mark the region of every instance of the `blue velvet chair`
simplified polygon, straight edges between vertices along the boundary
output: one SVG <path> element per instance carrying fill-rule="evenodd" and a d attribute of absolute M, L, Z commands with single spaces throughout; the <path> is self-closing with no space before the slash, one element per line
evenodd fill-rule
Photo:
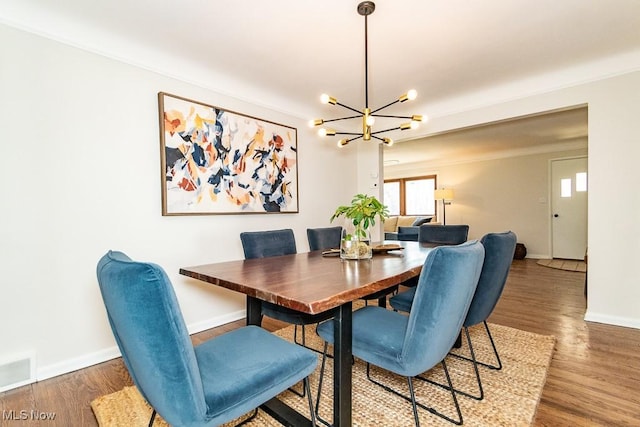
<path fill-rule="evenodd" d="M 303 379 L 308 392 L 308 377 L 317 365 L 317 356 L 308 350 L 284 340 L 256 326 L 243 327 L 214 338 L 194 347 L 191 341 L 169 278 L 161 267 L 151 263 L 135 262 L 122 252 L 110 251 L 100 259 L 97 268 L 97 277 L 111 327 L 125 364 L 136 386 L 153 409 L 149 426 L 153 425 L 156 412 L 173 426 L 217 426 L 253 411 L 259 406 Z M 309 394 L 311 417 L 316 420 Z"/>
<path fill-rule="evenodd" d="M 450 353 L 454 356 L 473 361 L 479 392 L 477 396 L 463 391 L 457 390 L 457 392 L 480 401 L 484 396 L 482 385 L 478 369 L 479 364 L 489 368 L 498 370 L 502 368 L 502 364 L 492 336 L 486 321 L 494 309 L 503 291 L 513 258 L 517 240 L 516 234 L 510 231 L 501 233 L 489 233 L 482 237 L 481 242 L 485 249 L 485 257 L 482 270 L 474 297 L 471 304 L 463 326 L 470 352 L 471 359 L 454 353 Z M 489 364 L 477 361 L 469 333 L 468 328 L 483 323 L 492 346 L 496 360 L 496 364 Z M 391 306 L 396 310 L 408 312 L 411 308 L 415 293 L 415 288 L 394 296 L 390 301 Z"/>
<path fill-rule="evenodd" d="M 244 251 L 245 259 L 251 259 L 296 254 L 297 250 L 294 233 L 291 229 L 283 229 L 281 230 L 274 230 L 250 232 L 244 232 L 240 233 L 240 237 Z M 267 301 L 261 301 L 262 314 L 275 319 L 295 325 L 294 339 L 297 343 L 297 334 L 298 326 L 302 326 L 302 345 L 306 346 L 305 332 L 304 325 L 315 324 L 328 319 L 334 314 L 330 311 L 317 314 L 310 314 L 284 307 L 278 305 Z"/>
<path fill-rule="evenodd" d="M 468 237 L 469 225 L 453 225 L 425 224 L 420 226 L 418 238 L 419 242 L 431 243 L 443 245 L 455 245 L 463 243 L 467 240 Z"/>
<path fill-rule="evenodd" d="M 340 247 L 342 228 L 341 226 L 334 226 L 336 227 L 313 228 L 307 228 L 307 235 L 309 246 L 311 251 L 333 249 L 339 249 Z"/>
<path fill-rule="evenodd" d="M 424 243 L 428 243 L 436 245 L 457 245 L 467 241 L 469 228 L 469 225 L 451 225 L 427 224 L 420 225 L 418 233 L 418 241 Z M 402 283 L 401 285 L 407 287 L 412 287 L 416 286 L 418 282 L 418 278 L 412 278 Z"/>
<path fill-rule="evenodd" d="M 417 406 L 456 424 L 462 424 L 462 416 L 446 365 L 445 358 L 457 337 L 465 319 L 476 288 L 484 257 L 484 249 L 479 241 L 471 241 L 461 245 L 437 247 L 427 256 L 416 289 L 415 298 L 409 316 L 375 306 L 367 306 L 353 312 L 352 337 L 353 355 L 367 362 L 367 375 L 374 383 L 412 402 L 416 426 L 420 425 Z M 437 410 L 416 401 L 412 378 L 431 369 L 438 363 L 442 364 L 458 419 L 454 419 Z M 370 363 L 407 378 L 409 389 L 409 397 L 371 378 Z M 321 323 L 317 328 L 317 332 L 325 341 L 325 354 L 328 345 L 334 343 L 333 320 Z M 318 394 L 321 390 L 326 358 L 323 356 Z"/>

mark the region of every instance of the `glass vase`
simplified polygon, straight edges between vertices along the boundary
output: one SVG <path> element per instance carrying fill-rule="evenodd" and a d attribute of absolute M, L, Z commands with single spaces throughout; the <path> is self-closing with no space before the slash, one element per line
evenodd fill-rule
<path fill-rule="evenodd" d="M 353 225 L 349 224 L 344 226 L 342 230 L 340 253 L 340 257 L 343 259 L 352 260 L 371 259 L 373 255 L 371 241 L 371 236 L 369 230 L 362 230 L 357 233 Z"/>

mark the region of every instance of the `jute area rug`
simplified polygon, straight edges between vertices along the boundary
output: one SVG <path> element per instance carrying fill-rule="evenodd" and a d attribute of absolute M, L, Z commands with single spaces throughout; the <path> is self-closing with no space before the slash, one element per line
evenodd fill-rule
<path fill-rule="evenodd" d="M 484 401 L 477 401 L 458 395 L 458 400 L 463 414 L 465 426 L 530 426 L 533 421 L 554 349 L 555 338 L 531 333 L 499 325 L 489 324 L 503 363 L 502 371 L 479 367 L 485 394 Z M 357 359 L 353 368 L 353 426 L 415 426 L 410 403 L 388 392 L 367 380 L 364 362 Z M 127 387 L 122 390 L 96 399 L 90 404 L 101 427 L 139 427 L 147 426 L 152 411 L 135 387 Z M 455 411 L 449 392 L 423 381 L 414 380 L 418 400 L 455 418 Z M 476 394 L 477 386 L 471 363 L 448 355 L 446 362 L 455 388 Z M 493 363 L 490 345 L 482 325 L 470 329 L 478 360 Z M 320 415 L 327 420 L 332 420 L 332 363 L 328 362 L 320 407 Z M 376 368 L 372 373 L 377 378 L 403 392 L 408 392 L 407 380 Z M 281 394 L 280 398 L 303 414 L 309 416 L 307 400 L 288 391 Z M 420 423 L 424 426 L 452 426 L 452 424 L 420 409 Z M 281 425 L 260 410 L 257 418 L 245 425 L 256 427 Z M 319 350 L 322 345 L 321 340 L 310 325 L 307 329 L 307 344 Z M 443 371 L 439 366 L 424 375 L 441 383 L 445 382 Z M 275 333 L 289 340 L 293 340 L 293 325 Z M 314 398 L 317 392 L 319 366 L 311 378 L 311 387 Z M 168 426 L 160 417 L 156 417 L 155 426 Z M 458 352 L 468 355 L 468 350 L 465 344 Z M 237 420 L 224 426 L 236 425 Z"/>

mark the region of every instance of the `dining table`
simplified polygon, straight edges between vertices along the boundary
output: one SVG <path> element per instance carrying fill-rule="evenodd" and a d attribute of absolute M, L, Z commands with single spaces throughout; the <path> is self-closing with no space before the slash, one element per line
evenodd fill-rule
<path fill-rule="evenodd" d="M 261 302 L 265 301 L 310 314 L 315 314 L 330 311 L 334 319 L 333 414 L 333 426 L 352 426 L 352 317 L 353 301 L 395 286 L 420 274 L 425 259 L 434 246 L 430 244 L 411 241 L 384 241 L 373 245 L 377 249 L 371 259 L 343 260 L 335 250 L 328 253 L 316 251 L 264 258 L 236 260 L 180 268 L 180 274 L 246 295 L 246 325 L 261 325 Z M 311 421 L 275 398 L 262 405 L 262 409 L 285 425 L 311 425 Z"/>

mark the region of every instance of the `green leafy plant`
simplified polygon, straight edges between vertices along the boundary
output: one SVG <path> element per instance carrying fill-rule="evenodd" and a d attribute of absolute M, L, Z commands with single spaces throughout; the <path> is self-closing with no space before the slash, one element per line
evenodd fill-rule
<path fill-rule="evenodd" d="M 363 194 L 356 194 L 351 201 L 351 205 L 338 207 L 330 219 L 331 223 L 336 218 L 343 216 L 350 220 L 354 226 L 356 236 L 362 238 L 367 237 L 366 230 L 375 225 L 376 217 L 380 220 L 384 222 L 389 216 L 388 208 L 379 201 L 376 197 Z"/>

